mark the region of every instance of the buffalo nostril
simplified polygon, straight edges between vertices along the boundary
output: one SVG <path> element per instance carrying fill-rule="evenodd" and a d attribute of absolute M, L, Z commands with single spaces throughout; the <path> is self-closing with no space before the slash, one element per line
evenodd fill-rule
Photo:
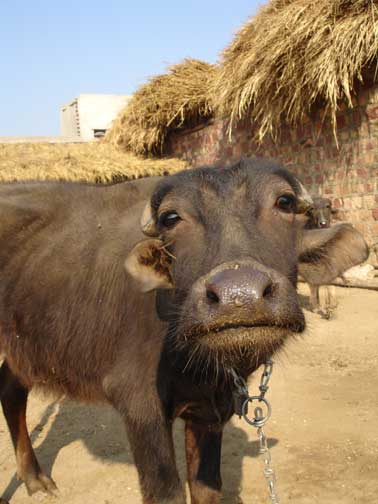
<path fill-rule="evenodd" d="M 213 304 L 219 303 L 220 301 L 219 296 L 210 288 L 212 287 L 207 287 L 206 290 L 206 296 L 209 302 Z"/>
<path fill-rule="evenodd" d="M 273 284 L 269 283 L 265 288 L 263 292 L 263 298 L 272 296 L 274 289 Z"/>

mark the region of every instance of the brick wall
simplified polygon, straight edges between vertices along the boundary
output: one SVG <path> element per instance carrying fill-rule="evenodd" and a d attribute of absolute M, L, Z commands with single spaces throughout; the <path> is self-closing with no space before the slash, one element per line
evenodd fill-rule
<path fill-rule="evenodd" d="M 377 262 L 373 251 L 378 249 L 378 86 L 360 90 L 352 109 L 342 108 L 337 115 L 338 135 L 338 147 L 335 141 L 332 128 L 327 120 L 323 121 L 323 110 L 317 110 L 312 118 L 295 130 L 287 128 L 283 130 L 279 144 L 267 140 L 259 147 L 253 140 L 253 129 L 250 123 L 238 126 L 230 141 L 224 123 L 219 120 L 200 129 L 172 135 L 169 147 L 169 153 L 187 160 L 193 166 L 230 163 L 244 156 L 264 156 L 278 159 L 292 171 L 299 176 L 313 195 L 325 195 L 333 201 L 333 205 L 340 210 L 340 219 L 353 223 L 365 236 L 373 250 L 372 261 Z"/>

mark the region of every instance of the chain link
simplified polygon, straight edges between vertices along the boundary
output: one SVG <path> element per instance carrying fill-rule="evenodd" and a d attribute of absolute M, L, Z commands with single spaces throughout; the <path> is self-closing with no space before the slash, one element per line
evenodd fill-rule
<path fill-rule="evenodd" d="M 264 365 L 264 369 L 262 374 L 261 376 L 259 389 L 261 398 L 263 398 L 268 390 L 268 384 L 270 380 L 273 370 L 273 362 L 272 360 L 268 360 Z"/>
<path fill-rule="evenodd" d="M 273 370 L 273 360 L 268 360 L 264 365 L 264 369 L 261 376 L 259 388 L 260 392 L 259 396 L 249 396 L 247 385 L 244 379 L 237 374 L 232 368 L 231 370 L 237 392 L 245 399 L 241 408 L 241 415 L 247 423 L 255 427 L 257 431 L 259 442 L 259 453 L 264 457 L 264 476 L 267 482 L 271 504 L 279 504 L 279 498 L 277 494 L 276 483 L 276 478 L 274 470 L 271 464 L 272 460 L 267 441 L 263 428 L 270 417 L 271 413 L 271 407 L 269 401 L 264 397 L 269 388 L 268 386 Z M 262 406 L 256 406 L 254 410 L 254 415 L 253 419 L 248 418 L 248 404 L 255 402 L 265 404 L 268 413 L 264 416 Z"/>
<path fill-rule="evenodd" d="M 263 455 L 264 461 L 264 475 L 267 482 L 269 491 L 270 499 L 272 504 L 279 504 L 279 498 L 277 494 L 276 481 L 276 477 L 275 472 L 271 465 L 271 455 L 268 446 L 267 439 L 264 432 L 262 427 L 258 427 L 257 430 L 260 446 L 259 454 Z"/>

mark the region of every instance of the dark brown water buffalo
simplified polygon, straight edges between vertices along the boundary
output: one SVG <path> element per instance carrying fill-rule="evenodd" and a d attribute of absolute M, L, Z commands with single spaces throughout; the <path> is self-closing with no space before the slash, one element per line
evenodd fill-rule
<path fill-rule="evenodd" d="M 312 197 L 313 203 L 307 214 L 309 218 L 308 222 L 306 225 L 306 229 L 326 228 L 330 227 L 333 215 L 337 213 L 337 209 L 332 208 L 332 203 L 329 198 L 319 197 Z"/>
<path fill-rule="evenodd" d="M 321 275 L 316 275 L 316 284 L 311 284 L 311 279 L 305 278 L 306 281 L 308 281 L 310 290 L 310 309 L 315 312 L 319 313 L 326 318 L 329 318 L 337 305 L 337 301 L 336 290 L 334 286 L 325 286 L 326 282 L 322 279 Z M 322 229 L 329 228 L 331 225 L 333 216 L 338 213 L 337 209 L 332 208 L 332 204 L 331 199 L 317 196 L 319 197 L 312 197 L 313 203 L 307 212 L 308 220 L 306 225 L 306 229 Z M 322 286 L 324 286 L 322 290 L 322 297 L 320 294 L 320 290 Z M 345 270 L 340 272 L 341 275 Z M 334 280 L 334 278 L 330 279 L 327 280 Z"/>
<path fill-rule="evenodd" d="M 245 379 L 291 336 L 305 330 L 305 320 L 296 295 L 297 268 L 313 276 L 337 276 L 338 271 L 361 261 L 367 253 L 363 238 L 348 224 L 327 229 L 303 230 L 303 216 L 312 202 L 299 181 L 276 163 L 259 160 L 241 162 L 227 169 L 201 168 L 161 179 L 148 179 L 104 187 L 63 183 L 19 183 L 0 186 L 0 324 L 0 350 L 6 358 L 0 372 L 1 402 L 15 448 L 19 475 L 31 493 L 41 489 L 53 490 L 55 485 L 42 471 L 31 447 L 25 420 L 27 396 L 32 387 L 40 387 L 84 401 L 108 401 L 122 414 L 139 475 L 144 503 L 182 504 L 186 501 L 176 467 L 172 437 L 172 423 L 177 416 L 185 421 L 188 476 L 193 504 L 218 504 L 221 487 L 220 464 L 222 429 L 233 413 L 231 367 Z"/>

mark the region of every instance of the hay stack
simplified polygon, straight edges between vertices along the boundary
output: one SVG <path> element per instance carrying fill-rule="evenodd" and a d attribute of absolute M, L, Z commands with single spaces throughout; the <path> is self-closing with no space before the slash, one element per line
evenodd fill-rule
<path fill-rule="evenodd" d="M 259 141 L 268 133 L 275 138 L 283 120 L 292 126 L 300 123 L 316 101 L 321 103 L 329 114 L 335 131 L 336 123 L 336 111 L 341 100 L 352 106 L 352 97 L 356 81 L 362 81 L 364 72 L 370 65 L 375 71 L 378 51 L 378 0 L 273 0 L 241 29 L 230 46 L 225 49 L 213 92 L 220 115 L 229 121 L 229 132 L 241 119 L 250 118 L 255 124 Z"/>
<path fill-rule="evenodd" d="M 209 118 L 212 114 L 212 107 L 209 95 L 209 84 L 216 71 L 216 66 L 194 59 L 186 59 L 182 63 L 169 67 L 169 73 L 153 77 L 149 82 L 138 89 L 116 120 L 104 140 L 139 155 L 161 155 L 164 151 L 167 137 L 170 132 L 187 126 L 191 127 Z"/>
<path fill-rule="evenodd" d="M 114 182 L 148 176 L 172 174 L 185 168 L 186 164 L 182 160 L 174 159 L 162 159 L 156 160 L 142 159 L 130 153 L 122 153 L 111 145 L 94 142 L 79 144 L 24 143 L 14 144 L 0 144 L 0 181 L 35 180 L 63 180 L 99 183 Z"/>

